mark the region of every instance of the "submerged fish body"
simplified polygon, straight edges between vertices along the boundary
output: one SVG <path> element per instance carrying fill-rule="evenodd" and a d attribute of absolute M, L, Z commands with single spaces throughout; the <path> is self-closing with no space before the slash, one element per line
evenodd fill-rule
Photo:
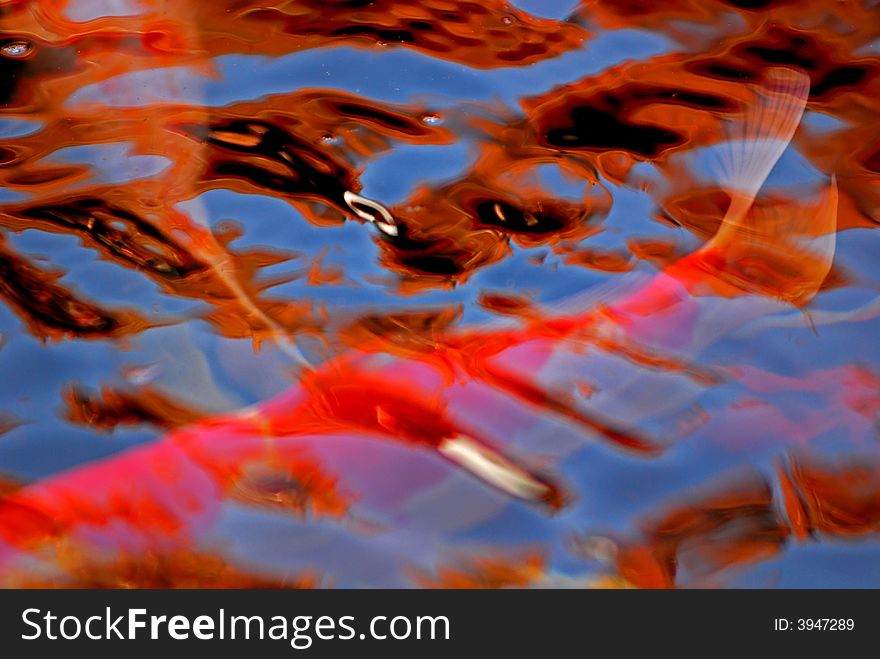
<path fill-rule="evenodd" d="M 796 128 L 809 88 L 795 72 L 783 70 L 746 127 L 744 157 L 758 169 L 735 165 L 727 183 L 734 201 L 715 239 L 627 294 L 586 308 L 576 299 L 555 315 L 520 326 L 448 332 L 422 353 L 398 356 L 354 350 L 305 373 L 290 391 L 257 406 L 176 429 L 155 442 L 12 492 L 0 500 L 0 558 L 13 582 L 17 570 L 36 560 L 45 569 L 66 571 L 64 551 L 86 551 L 105 558 L 216 544 L 236 506 L 282 509 L 325 530 L 327 522 L 352 543 L 368 543 L 376 552 L 394 554 L 397 568 L 430 563 L 444 536 L 492 519 L 514 498 L 553 512 L 570 500 L 565 485 L 547 468 L 595 438 L 628 454 L 653 455 L 669 446 L 664 438 L 645 435 L 643 419 L 679 408 L 711 383 L 711 376 L 687 365 L 682 347 L 690 354 L 754 317 L 808 302 L 828 274 L 833 248 L 826 244 L 835 227 L 836 193 L 835 183 L 809 215 L 767 219 L 751 211 L 752 201 Z M 783 248 L 800 250 L 800 258 L 780 278 L 767 275 L 767 267 Z M 435 516 L 440 502 L 448 512 L 443 520 Z M 383 537 L 400 540 L 393 548 Z M 600 390 L 593 398 L 585 388 Z"/>
<path fill-rule="evenodd" d="M 444 278 L 454 264 L 432 251 L 446 233 L 422 241 L 379 202 L 362 195 L 357 168 L 318 135 L 342 115 L 362 141 L 358 155 L 379 153 L 387 141 L 420 135 L 426 144 L 446 144 L 441 130 L 390 105 L 321 90 L 308 90 L 277 102 L 242 103 L 211 109 L 171 63 L 203 67 L 196 34 L 165 30 L 161 12 L 203 14 L 197 3 L 144 2 L 155 10 L 146 25 L 138 20 L 136 3 L 119 0 L 108 4 L 123 17 L 95 24 L 101 38 L 85 41 L 90 101 L 110 102 L 118 109 L 103 128 L 108 142 L 132 140 L 135 150 L 175 154 L 168 170 L 148 182 L 127 171 L 130 184 L 58 194 L 59 180 L 44 183 L 52 198 L 5 205 L 0 222 L 12 232 L 30 228 L 75 235 L 108 259 L 141 272 L 175 296 L 206 300 L 228 321 L 224 335 L 271 341 L 299 367 L 298 383 L 275 398 L 237 412 L 212 415 L 154 398 L 105 395 L 105 403 L 122 411 L 106 418 L 107 428 L 130 416 L 170 430 L 151 443 L 0 494 L 0 585 L 16 585 L 39 573 L 54 583 L 75 585 L 89 566 L 136 565 L 142 558 L 211 551 L 268 571 L 290 565 L 323 571 L 343 584 L 407 585 L 413 568 L 430 570 L 448 547 L 466 543 L 509 515 L 528 515 L 538 533 L 557 540 L 568 531 L 574 495 L 567 485 L 566 459 L 589 446 L 627 462 L 660 455 L 679 439 L 672 423 L 721 379 L 739 376 L 701 365 L 700 352 L 749 322 L 806 305 L 823 285 L 833 258 L 838 199 L 834 178 L 817 205 L 758 208 L 754 199 L 798 126 L 810 86 L 802 73 L 774 68 L 729 136 L 731 158 L 718 180 L 730 203 L 719 229 L 705 245 L 649 277 L 634 273 L 628 286 L 605 295 L 577 296 L 548 313 L 534 312 L 518 324 L 444 330 L 415 345 L 362 345 L 313 368 L 293 341 L 295 331 L 317 326 L 303 307 L 270 303 L 253 277 L 252 261 L 280 263 L 281 257 L 240 258 L 208 225 L 198 195 L 213 188 L 272 194 L 295 204 L 317 201 L 349 218 L 372 223 L 402 253 Z M 84 304 L 3 245 L 0 255 L 8 273 L 0 294 L 31 320 L 34 335 L 120 336 L 149 326 L 143 318 Z M 478 177 L 436 192 L 475 233 L 493 232 L 493 244 L 547 245 L 561 236 L 580 239 L 588 212 L 579 204 L 541 199 L 533 207 L 483 196 Z M 251 39 L 268 25 L 294 25 L 288 5 L 270 10 L 238 4 L 251 52 L 272 52 L 282 41 L 291 52 L 324 42 L 364 44 L 383 37 L 381 6 L 366 8 L 354 30 L 338 31 L 346 21 L 321 3 L 307 3 L 318 32 L 281 35 L 273 46 Z M 497 1 L 487 10 L 495 20 L 520 27 L 516 38 L 490 33 L 501 66 L 529 63 L 576 47 L 586 34 L 573 22 L 546 53 L 529 39 L 560 24 L 531 18 Z M 402 25 L 418 11 L 443 28 L 439 42 L 412 25 L 396 33 L 403 47 L 478 66 L 482 45 L 459 39 L 456 16 L 441 17 L 433 3 L 386 2 Z M 37 38 L 31 67 L 40 76 L 50 55 L 66 66 L 72 44 L 45 44 Z M 549 131 L 547 148 L 590 150 L 583 134 Z M 102 407 L 71 387 L 68 401 L 100 428 Z M 60 120 L 49 131 L 97 130 L 87 102 L 79 121 Z M 27 83 L 9 93 L 13 111 L 53 100 L 31 96 Z M 696 95 L 674 101 L 731 114 L 733 105 Z M 646 107 L 680 93 L 660 88 L 641 93 Z M 115 49 L 135 54 L 132 64 L 92 57 Z M 638 559 L 639 545 L 619 561 L 624 574 Z M 213 31 L 211 54 L 230 49 Z M 5 56 L 21 56 L 14 42 Z M 453 255 L 460 246 L 445 240 Z"/>

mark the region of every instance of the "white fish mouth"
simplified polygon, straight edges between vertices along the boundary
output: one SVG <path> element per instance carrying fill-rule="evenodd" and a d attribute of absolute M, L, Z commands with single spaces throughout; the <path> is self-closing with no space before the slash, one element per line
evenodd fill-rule
<path fill-rule="evenodd" d="M 395 238 L 399 233 L 395 220 L 387 209 L 379 203 L 350 191 L 344 191 L 344 199 L 349 208 L 359 217 L 374 224 L 384 233 Z M 370 209 L 376 213 L 369 212 L 365 209 Z"/>
<path fill-rule="evenodd" d="M 551 488 L 538 480 L 499 454 L 463 435 L 459 435 L 452 438 L 442 440 L 437 449 L 443 456 L 467 470 L 479 478 L 506 493 L 521 499 L 533 501 L 543 501 L 551 498 Z"/>

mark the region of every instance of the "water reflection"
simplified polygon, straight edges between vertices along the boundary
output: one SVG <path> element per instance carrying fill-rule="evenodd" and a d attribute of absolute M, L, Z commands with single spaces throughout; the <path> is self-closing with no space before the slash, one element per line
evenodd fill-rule
<path fill-rule="evenodd" d="M 251 2 L 28 2 L 0 3 L 0 230 L 0 362 L 13 377 L 0 384 L 0 550 L 4 586 L 159 586 L 675 587 L 736 585 L 761 576 L 759 565 L 797 566 L 796 548 L 812 542 L 831 551 L 844 540 L 873 552 L 880 470 L 875 469 L 880 355 L 875 347 L 877 264 L 869 255 L 879 210 L 877 27 L 868 3 L 681 1 L 656 7 L 643 3 L 584 2 L 564 18 L 538 17 L 503 1 Z M 605 68 L 566 66 L 629 33 L 666 45 L 637 60 L 623 47 L 597 57 Z M 396 88 L 391 96 L 333 79 L 333 65 L 351 62 Z M 428 62 L 444 74 L 430 95 L 404 85 Z M 298 84 L 295 73 L 310 62 L 324 85 Z M 840 584 L 867 585 L 841 564 Z"/>

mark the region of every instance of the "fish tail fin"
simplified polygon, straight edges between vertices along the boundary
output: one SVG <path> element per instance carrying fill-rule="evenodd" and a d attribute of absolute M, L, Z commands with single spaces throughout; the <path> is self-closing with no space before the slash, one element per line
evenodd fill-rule
<path fill-rule="evenodd" d="M 836 178 L 832 179 L 818 203 L 805 206 L 796 203 L 774 204 L 755 207 L 756 196 L 792 139 L 803 114 L 809 92 L 809 77 L 800 71 L 778 67 L 768 74 L 768 83 L 740 121 L 731 126 L 721 161 L 720 182 L 732 200 L 716 234 L 700 252 L 701 265 L 718 279 L 722 290 L 732 285 L 731 294 L 757 293 L 797 305 L 805 304 L 816 294 L 830 271 L 835 248 L 838 196 Z"/>
<path fill-rule="evenodd" d="M 800 240 L 808 258 L 801 267 L 808 274 L 800 302 L 807 302 L 818 292 L 822 284 L 831 272 L 836 246 L 839 194 L 837 184 L 836 175 L 832 175 L 830 183 L 814 210 L 798 228 L 801 232 Z M 810 263 L 809 271 L 804 267 Z"/>
<path fill-rule="evenodd" d="M 831 271 L 836 245 L 838 193 L 836 179 L 834 175 L 818 202 L 804 206 L 787 203 L 751 210 L 747 218 L 734 229 L 716 237 L 700 254 L 701 270 L 711 272 L 723 290 L 732 287 L 733 295 L 745 293 L 758 294 L 802 307 L 815 296 Z"/>
<path fill-rule="evenodd" d="M 722 230 L 743 221 L 746 214 L 772 170 L 790 143 L 799 124 L 805 108 L 810 88 L 810 78 L 803 72 L 786 68 L 774 68 L 768 74 L 768 79 L 764 89 L 759 93 L 755 103 L 750 104 L 741 120 L 728 124 L 727 140 L 719 162 L 719 181 L 731 198 L 731 203 L 722 226 Z"/>

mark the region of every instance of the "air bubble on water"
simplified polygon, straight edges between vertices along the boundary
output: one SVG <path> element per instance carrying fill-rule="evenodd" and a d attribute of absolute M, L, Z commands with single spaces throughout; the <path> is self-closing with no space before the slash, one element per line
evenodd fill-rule
<path fill-rule="evenodd" d="M 436 113 L 425 113 L 421 118 L 422 123 L 432 126 L 439 125 L 443 123 L 443 117 Z"/>
<path fill-rule="evenodd" d="M 20 40 L 7 43 L 0 47 L 0 51 L 5 56 L 12 58 L 21 58 L 25 57 L 31 53 L 33 49 L 32 44 L 26 41 Z"/>

